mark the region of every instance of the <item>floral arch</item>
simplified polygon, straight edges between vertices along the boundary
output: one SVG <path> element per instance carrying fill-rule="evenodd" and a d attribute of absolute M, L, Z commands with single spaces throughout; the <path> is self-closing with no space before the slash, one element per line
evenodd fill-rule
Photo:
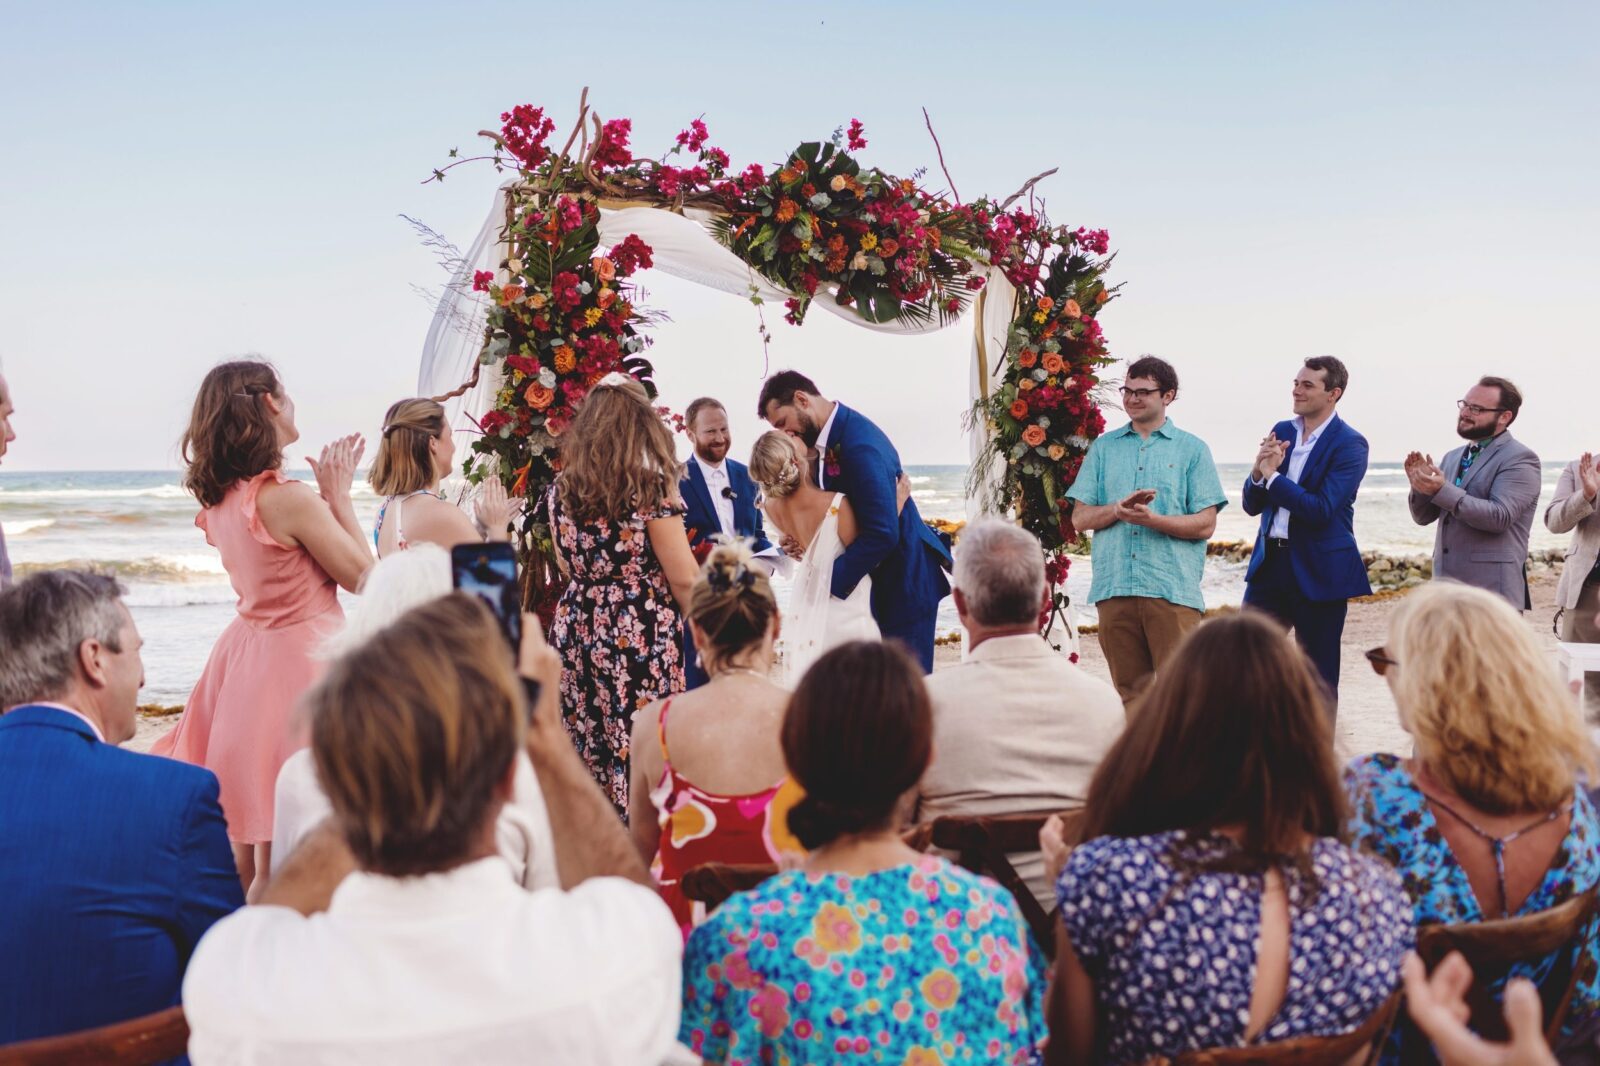
<path fill-rule="evenodd" d="M 1043 626 L 1065 621 L 1067 549 L 1076 539 L 1066 495 L 1090 442 L 1105 426 L 1096 397 L 1099 369 L 1110 361 L 1097 316 L 1118 290 L 1105 282 L 1111 260 L 1105 231 L 1054 225 L 1030 190 L 1043 174 L 1003 201 L 930 192 L 918 181 L 862 166 L 855 154 L 868 145 L 858 119 L 826 141 L 802 143 L 770 172 L 757 163 L 737 170 L 696 119 L 659 159 L 634 156 L 629 118 L 604 121 L 588 107 L 586 89 L 577 122 L 559 151 L 549 141 L 556 127 L 542 109 L 522 104 L 503 114 L 500 131 L 480 131 L 492 144 L 491 154 L 448 162 L 427 180 L 441 180 L 456 165 L 481 160 L 510 175 L 472 249 L 459 260 L 430 329 L 418 390 L 452 402 L 452 421 L 479 429 L 463 468 L 470 482 L 499 476 L 513 495 L 527 499 L 521 541 L 532 605 L 542 605 L 552 584 L 549 520 L 538 505 L 559 469 L 560 438 L 580 401 L 605 374 L 619 370 L 637 378 L 655 396 L 648 330 L 652 318 L 631 278 L 649 267 L 746 297 L 759 307 L 781 303 L 792 326 L 818 307 L 882 331 L 916 333 L 947 327 L 973 312 L 968 514 L 1008 513 L 1043 542 L 1055 606 Z"/>

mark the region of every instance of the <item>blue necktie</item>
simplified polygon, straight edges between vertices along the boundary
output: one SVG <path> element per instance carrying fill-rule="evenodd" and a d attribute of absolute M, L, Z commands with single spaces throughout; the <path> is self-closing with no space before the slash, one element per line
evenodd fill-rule
<path fill-rule="evenodd" d="M 1454 483 L 1457 487 L 1461 486 L 1466 475 L 1485 445 L 1481 442 L 1475 442 L 1468 445 L 1462 454 L 1458 470 Z"/>

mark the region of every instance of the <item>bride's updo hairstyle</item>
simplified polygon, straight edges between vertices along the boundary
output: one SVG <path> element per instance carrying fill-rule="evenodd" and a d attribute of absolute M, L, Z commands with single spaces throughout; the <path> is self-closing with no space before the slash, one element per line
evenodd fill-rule
<path fill-rule="evenodd" d="M 772 621 L 778 614 L 778 606 L 767 575 L 755 565 L 749 548 L 741 541 L 726 541 L 714 547 L 693 587 L 688 616 L 704 633 L 708 640 L 697 648 L 708 674 L 720 664 L 736 660 L 745 652 L 761 643 Z"/>
<path fill-rule="evenodd" d="M 775 498 L 791 495 L 803 482 L 804 476 L 791 439 L 787 434 L 774 430 L 762 434 L 755 443 L 748 466 L 750 475 L 759 484 L 766 495 Z"/>
<path fill-rule="evenodd" d="M 890 827 L 902 797 L 919 782 L 930 761 L 932 746 L 931 710 L 921 670 L 905 651 L 892 643 L 850 642 L 828 651 L 807 670 L 791 698 L 784 719 L 781 740 L 786 766 L 806 795 L 788 814 L 789 828 L 809 851 L 845 835 Z"/>
<path fill-rule="evenodd" d="M 379 446 L 368 479 L 376 493 L 385 496 L 406 494 L 430 487 L 436 478 L 430 444 L 444 433 L 445 415 L 443 406 L 434 400 L 425 398 L 408 398 L 393 404 L 385 414 Z"/>
<path fill-rule="evenodd" d="M 189 424 L 180 441 L 180 452 L 186 465 L 182 485 L 206 508 L 217 506 L 234 484 L 282 465 L 282 451 L 272 413 L 263 400 L 267 394 L 279 399 L 284 396 L 278 375 L 271 365 L 254 359 L 225 362 L 213 368 L 204 378 L 194 402 Z"/>

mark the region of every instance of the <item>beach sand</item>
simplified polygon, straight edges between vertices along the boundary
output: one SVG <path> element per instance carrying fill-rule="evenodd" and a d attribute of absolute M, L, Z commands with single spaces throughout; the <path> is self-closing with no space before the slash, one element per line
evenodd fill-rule
<path fill-rule="evenodd" d="M 1411 746 L 1409 736 L 1400 728 L 1394 703 L 1385 682 L 1372 671 L 1362 653 L 1385 642 L 1389 616 L 1403 594 L 1351 603 L 1344 632 L 1336 744 L 1341 760 L 1374 751 L 1409 755 Z M 1531 574 L 1530 584 L 1533 610 L 1526 616 L 1541 644 L 1553 653 L 1557 642 L 1552 630 L 1557 572 L 1547 571 Z M 125 746 L 142 752 L 176 724 L 177 716 L 149 717 L 141 715 L 136 737 Z M 1096 635 L 1081 636 L 1080 667 L 1109 682 L 1110 675 Z M 952 644 L 936 648 L 935 670 L 959 662 L 959 646 Z"/>

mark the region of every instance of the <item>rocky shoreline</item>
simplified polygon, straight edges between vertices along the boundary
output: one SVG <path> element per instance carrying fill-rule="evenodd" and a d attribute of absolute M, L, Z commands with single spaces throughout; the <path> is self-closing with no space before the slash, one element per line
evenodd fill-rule
<path fill-rule="evenodd" d="M 1392 555 L 1374 551 L 1363 551 L 1362 558 L 1375 591 L 1410 589 L 1431 580 L 1434 572 L 1431 554 Z M 1547 574 L 1559 575 L 1566 553 L 1561 549 L 1530 550 L 1528 561 L 1528 575 Z M 1209 541 L 1207 551 L 1208 557 L 1216 557 L 1232 562 L 1248 562 L 1253 550 L 1253 542 L 1235 541 Z"/>

